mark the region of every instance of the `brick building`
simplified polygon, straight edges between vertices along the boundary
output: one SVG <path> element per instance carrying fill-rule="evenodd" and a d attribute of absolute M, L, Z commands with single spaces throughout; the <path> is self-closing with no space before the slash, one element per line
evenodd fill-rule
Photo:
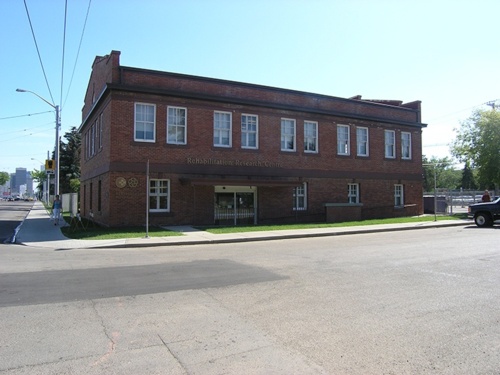
<path fill-rule="evenodd" d="M 80 129 L 82 144 L 80 208 L 83 217 L 93 216 L 95 222 L 111 226 L 144 225 L 148 214 L 151 225 L 196 225 L 342 221 L 349 220 L 413 215 L 423 213 L 421 136 L 422 130 L 420 102 L 403 103 L 395 100 L 364 100 L 359 96 L 348 99 L 251 84 L 121 66 L 119 60 L 120 52 L 114 50 L 108 55 L 95 58 L 86 94 Z"/>

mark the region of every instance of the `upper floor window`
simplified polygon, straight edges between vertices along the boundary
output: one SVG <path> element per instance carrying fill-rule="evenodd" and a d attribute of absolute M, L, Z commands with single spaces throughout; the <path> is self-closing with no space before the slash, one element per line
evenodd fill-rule
<path fill-rule="evenodd" d="M 352 204 L 358 203 L 360 202 L 359 197 L 359 184 L 357 183 L 352 183 L 348 184 L 348 203 L 354 203 Z"/>
<path fill-rule="evenodd" d="M 162 212 L 170 211 L 170 180 L 164 179 L 150 179 L 149 194 L 149 210 L 152 212 Z"/>
<path fill-rule="evenodd" d="M 318 123 L 311 121 L 304 121 L 304 152 L 318 153 Z"/>
<path fill-rule="evenodd" d="M 395 158 L 395 132 L 391 130 L 385 130 L 384 132 L 385 152 L 385 157 L 388 158 Z"/>
<path fill-rule="evenodd" d="M 345 125 L 338 125 L 337 128 L 337 154 L 340 155 L 349 155 L 350 153 L 350 148 L 349 146 L 350 142 L 349 138 L 350 138 L 349 126 Z"/>
<path fill-rule="evenodd" d="M 296 121 L 293 119 L 281 119 L 281 151 L 296 151 Z"/>
<path fill-rule="evenodd" d="M 151 104 L 135 103 L 135 107 L 134 138 L 135 141 L 154 142 L 155 140 L 155 118 L 156 106 Z"/>
<path fill-rule="evenodd" d="M 307 184 L 303 182 L 303 185 L 294 188 L 293 191 L 294 205 L 293 210 L 306 210 L 307 208 Z"/>
<path fill-rule="evenodd" d="M 407 132 L 402 132 L 401 135 L 401 155 L 402 159 L 411 159 L 411 151 L 412 153 L 411 146 L 411 133 Z"/>
<path fill-rule="evenodd" d="M 243 114 L 241 118 L 241 148 L 247 148 L 254 149 L 258 148 L 258 116 L 252 115 Z"/>
<path fill-rule="evenodd" d="M 364 127 L 357 127 L 356 131 L 357 153 L 358 156 L 368 156 L 369 154 L 369 145 L 368 128 Z"/>
<path fill-rule="evenodd" d="M 103 133 L 103 128 L 104 126 L 103 121 L 104 117 L 102 112 L 100 115 L 99 122 L 99 148 L 101 149 L 103 146 L 103 137 L 102 139 Z"/>
<path fill-rule="evenodd" d="M 395 207 L 400 207 L 404 205 L 404 192 L 403 185 L 401 184 L 395 184 L 394 187 L 394 203 Z"/>
<path fill-rule="evenodd" d="M 186 144 L 187 136 L 187 123 L 186 119 L 187 115 L 187 111 L 186 108 L 178 107 L 170 107 L 169 105 L 167 112 L 167 143 L 172 144 Z"/>
<path fill-rule="evenodd" d="M 231 147 L 232 142 L 231 131 L 232 118 L 231 113 L 227 112 L 222 112 L 214 111 L 214 146 L 227 147 Z"/>

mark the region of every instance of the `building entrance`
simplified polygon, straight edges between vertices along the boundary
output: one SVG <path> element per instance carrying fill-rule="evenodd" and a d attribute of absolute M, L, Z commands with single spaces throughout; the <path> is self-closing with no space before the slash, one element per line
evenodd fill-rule
<path fill-rule="evenodd" d="M 215 186 L 215 207 L 214 212 L 216 225 L 249 225 L 256 224 L 256 187 L 224 186 Z"/>

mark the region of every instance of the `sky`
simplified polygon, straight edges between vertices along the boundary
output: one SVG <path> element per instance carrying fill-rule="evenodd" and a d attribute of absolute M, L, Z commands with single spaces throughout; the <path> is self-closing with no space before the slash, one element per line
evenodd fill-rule
<path fill-rule="evenodd" d="M 500 99 L 500 42 L 498 28 L 500 1 L 490 0 L 162 0 L 0 0 L 0 171 L 11 173 L 17 168 L 38 169 L 55 146 L 55 113 L 53 107 L 33 94 L 16 92 L 17 88 L 32 91 L 53 105 L 61 108 L 61 137 L 73 127 L 79 128 L 84 97 L 95 56 L 107 55 L 113 50 L 121 51 L 120 65 L 243 82 L 347 98 L 360 94 L 365 99 L 385 99 L 422 102 L 422 120 L 427 126 L 423 131 L 423 153 L 426 157 L 451 158 L 450 149 L 457 128 L 478 109 L 492 109 L 484 103 Z"/>

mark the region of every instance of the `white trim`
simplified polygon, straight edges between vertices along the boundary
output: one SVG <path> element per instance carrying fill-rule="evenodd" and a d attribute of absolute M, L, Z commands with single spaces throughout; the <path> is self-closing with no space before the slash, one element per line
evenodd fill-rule
<path fill-rule="evenodd" d="M 166 140 L 167 144 L 187 145 L 187 113 L 188 112 L 186 107 L 172 106 L 167 106 L 166 121 Z M 169 113 L 170 109 L 180 110 L 184 110 L 184 142 L 173 141 L 169 141 Z M 182 127 L 182 125 L 174 124 L 172 124 L 172 127 L 178 128 Z"/>
<path fill-rule="evenodd" d="M 256 125 L 255 123 L 256 128 L 255 133 L 256 140 L 256 145 L 254 146 L 243 145 L 243 141 L 241 144 L 241 148 L 246 149 L 258 149 L 259 147 L 259 116 L 255 114 L 251 114 L 243 113 L 241 114 L 241 118 L 240 127 L 244 126 L 243 125 L 243 116 L 250 117 L 255 117 Z M 243 134 L 249 134 L 254 132 L 252 131 L 248 131 L 248 129 L 244 132 L 242 128 L 241 131 L 241 137 L 243 137 Z M 247 140 L 248 142 L 248 137 Z"/>
<path fill-rule="evenodd" d="M 316 153 L 316 155 L 319 151 L 319 129 L 318 122 L 316 121 L 305 120 L 304 123 L 304 152 L 307 153 Z M 312 137 L 306 137 L 306 124 L 309 124 L 314 125 L 315 135 L 314 140 L 315 150 L 308 150 L 306 147 L 306 140 Z"/>
<path fill-rule="evenodd" d="M 350 126 L 348 125 L 338 124 L 337 127 L 337 155 L 341 155 L 346 156 L 350 155 Z M 347 138 L 346 140 L 342 139 L 342 141 L 339 136 L 339 130 L 341 129 L 347 129 Z M 342 143 L 345 141 L 347 143 Z"/>
<path fill-rule="evenodd" d="M 287 118 L 281 118 L 280 123 L 280 147 L 281 151 L 290 152 L 295 152 L 296 150 L 297 141 L 296 134 L 296 121 L 295 119 Z M 284 139 L 285 135 L 283 132 L 284 121 L 293 123 L 293 148 L 283 148 L 283 143 L 287 141 Z M 289 137 L 291 136 L 287 134 L 288 138 Z"/>
<path fill-rule="evenodd" d="M 412 158 L 412 137 L 410 132 L 401 132 L 401 158 L 405 160 L 411 160 Z M 404 148 L 405 146 L 405 142 L 403 138 L 405 134 L 406 135 L 408 136 L 408 156 L 405 156 L 405 152 Z"/>
<path fill-rule="evenodd" d="M 157 200 L 157 204 L 159 201 L 159 197 L 164 196 L 168 197 L 167 198 L 167 208 L 153 208 L 149 207 L 149 212 L 170 212 L 171 189 L 170 179 L 166 179 L 150 178 L 149 181 L 149 199 L 151 199 L 151 197 L 155 197 Z M 166 181 L 167 183 L 167 193 L 165 194 L 151 194 L 151 182 L 153 182 L 154 181 Z M 155 192 L 158 187 L 155 182 Z"/>
<path fill-rule="evenodd" d="M 155 143 L 156 141 L 156 105 L 154 104 L 149 103 L 135 102 L 134 105 L 134 141 L 141 142 Z M 153 139 L 141 139 L 136 137 L 137 131 L 137 106 L 139 105 L 153 107 Z"/>
<path fill-rule="evenodd" d="M 395 159 L 396 157 L 396 142 L 395 131 L 393 130 L 386 130 L 388 129 L 384 130 L 384 157 L 390 159 Z M 388 143 L 388 138 L 386 137 L 390 134 L 392 134 L 392 139 L 393 143 Z M 391 147 L 392 151 L 392 155 L 388 154 L 388 147 Z"/>
<path fill-rule="evenodd" d="M 369 155 L 369 128 L 367 127 L 357 127 L 356 130 L 356 150 L 357 156 L 366 157 L 370 156 Z M 365 130 L 366 132 L 366 153 L 360 153 L 360 141 L 359 137 L 358 130 Z"/>
<path fill-rule="evenodd" d="M 213 133 L 214 131 L 213 139 L 213 143 L 214 147 L 218 147 L 231 148 L 232 146 L 232 112 L 220 111 L 215 110 L 214 112 L 213 119 Z M 223 128 L 216 128 L 216 114 L 220 114 L 229 115 L 229 128 L 228 130 Z M 215 133 L 217 129 L 220 132 L 223 131 L 228 131 L 229 133 L 229 141 L 228 139 L 229 144 L 224 144 L 220 143 L 221 141 L 221 137 L 219 132 L 219 137 L 218 142 L 217 144 L 215 141 Z"/>

